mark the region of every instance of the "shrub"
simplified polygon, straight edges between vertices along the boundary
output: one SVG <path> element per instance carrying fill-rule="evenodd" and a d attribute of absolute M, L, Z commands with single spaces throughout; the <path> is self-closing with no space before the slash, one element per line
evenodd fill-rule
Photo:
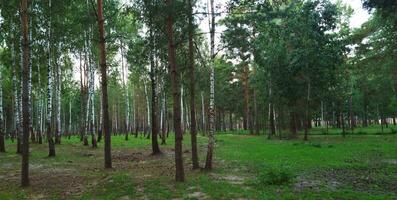
<path fill-rule="evenodd" d="M 286 166 L 280 166 L 278 167 L 271 167 L 263 168 L 260 172 L 258 178 L 258 184 L 263 185 L 281 185 L 291 183 L 295 176 L 291 169 L 290 168 Z"/>

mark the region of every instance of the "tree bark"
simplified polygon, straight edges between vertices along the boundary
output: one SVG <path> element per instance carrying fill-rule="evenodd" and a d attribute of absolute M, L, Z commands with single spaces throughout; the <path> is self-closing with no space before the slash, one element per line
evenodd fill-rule
<path fill-rule="evenodd" d="M 215 121 L 215 71 L 214 67 L 215 51 L 215 19 L 214 4 L 214 0 L 210 0 L 211 14 L 211 24 L 210 37 L 211 53 L 210 55 L 211 59 L 210 80 L 210 98 L 209 119 L 209 136 L 207 153 L 206 160 L 205 169 L 207 170 L 212 170 L 213 155 L 215 143 L 215 129 L 214 125 Z"/>
<path fill-rule="evenodd" d="M 104 158 L 105 156 L 105 168 L 112 168 L 111 151 L 111 136 L 109 122 L 108 102 L 107 79 L 107 73 L 106 54 L 106 50 L 105 33 L 104 28 L 103 7 L 102 0 L 97 0 L 98 12 L 99 39 L 99 45 L 100 63 L 102 79 L 101 81 L 102 95 L 103 124 L 103 128 L 105 139 Z"/>
<path fill-rule="evenodd" d="M 183 165 L 182 144 L 183 136 L 181 126 L 181 106 L 179 102 L 180 98 L 180 92 L 179 72 L 176 63 L 175 47 L 173 35 L 173 12 L 168 10 L 167 23 L 168 49 L 168 59 L 171 71 L 171 81 L 173 97 L 173 117 L 174 121 L 175 141 L 175 158 L 176 172 L 175 177 L 177 182 L 183 182 L 185 179 L 184 169 Z M 173 0 L 167 0 L 166 2 L 169 9 L 173 8 Z"/>
<path fill-rule="evenodd" d="M 49 148 L 49 157 L 53 157 L 56 155 L 55 150 L 54 138 L 53 138 L 51 122 L 52 118 L 52 100 L 53 79 L 52 75 L 51 46 L 51 40 L 52 42 L 51 34 L 52 36 L 51 29 L 52 24 L 51 20 L 51 16 L 52 2 L 53 1 L 49 0 L 49 6 L 50 12 L 49 16 L 48 41 L 48 57 L 47 74 L 48 78 L 47 99 L 47 117 L 46 121 L 47 133 L 47 137 Z"/>
<path fill-rule="evenodd" d="M 5 139 L 4 128 L 3 107 L 3 87 L 2 70 L 3 68 L 1 64 L 0 66 L 0 152 L 4 152 L 6 151 L 5 146 Z"/>
<path fill-rule="evenodd" d="M 192 157 L 192 161 L 193 169 L 198 169 L 199 167 L 198 155 L 197 142 L 197 132 L 196 121 L 195 100 L 195 67 L 194 58 L 193 37 L 193 9 L 192 0 L 188 0 L 189 20 L 189 54 L 190 76 L 190 117 L 191 123 L 190 127 L 191 131 L 191 137 Z"/>
<path fill-rule="evenodd" d="M 310 91 L 311 87 L 310 82 L 308 82 L 307 89 L 307 98 L 306 107 L 306 111 L 305 115 L 306 119 L 304 120 L 305 124 L 304 136 L 304 140 L 307 141 L 308 139 L 308 132 L 311 121 L 310 118 L 311 120 L 310 113 Z"/>
<path fill-rule="evenodd" d="M 29 79 L 30 75 L 29 62 L 29 41 L 28 34 L 29 30 L 28 19 L 28 0 L 21 0 L 21 15 L 22 31 L 23 39 L 22 43 L 23 47 L 23 66 L 22 70 L 23 78 L 22 104 L 23 122 L 23 129 L 22 152 L 22 157 L 21 180 L 21 186 L 24 187 L 29 186 L 29 129 L 30 119 L 29 98 L 30 100 L 29 93 Z"/>
<path fill-rule="evenodd" d="M 154 47 L 155 48 L 153 31 L 151 29 L 150 32 L 151 41 L 150 54 L 150 65 L 151 69 L 150 74 L 151 84 L 152 96 L 151 101 L 152 99 L 152 110 L 151 114 L 152 128 L 151 127 L 152 135 L 151 141 L 152 145 L 152 155 L 156 155 L 161 153 L 158 142 L 159 125 L 158 122 L 158 104 L 157 83 L 157 67 L 155 63 L 155 51 Z"/>

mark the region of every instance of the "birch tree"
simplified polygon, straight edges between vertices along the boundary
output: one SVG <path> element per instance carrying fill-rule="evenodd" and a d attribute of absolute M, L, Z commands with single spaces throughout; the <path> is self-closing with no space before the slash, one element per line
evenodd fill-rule
<path fill-rule="evenodd" d="M 49 157 L 52 157 L 56 155 L 55 148 L 55 144 L 53 136 L 51 124 L 52 118 L 52 105 L 53 97 L 52 99 L 53 83 L 53 75 L 51 53 L 51 42 L 52 38 L 51 27 L 51 23 L 52 15 L 51 17 L 52 0 L 49 0 L 49 19 L 47 32 L 48 36 L 47 49 L 47 61 L 48 59 L 47 69 L 47 115 L 46 119 L 47 137 L 49 148 Z"/>
<path fill-rule="evenodd" d="M 215 23 L 214 0 L 210 0 L 211 17 L 210 42 L 210 60 L 211 58 L 210 64 L 211 68 L 210 69 L 210 97 L 209 118 L 209 138 L 207 152 L 205 168 L 207 170 L 211 170 L 212 168 L 213 154 L 215 143 L 215 88 L 215 71 L 214 67 L 215 51 Z"/>

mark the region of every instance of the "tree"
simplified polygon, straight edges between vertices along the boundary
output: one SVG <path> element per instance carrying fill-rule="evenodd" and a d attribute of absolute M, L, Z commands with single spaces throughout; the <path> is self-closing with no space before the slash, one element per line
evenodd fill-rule
<path fill-rule="evenodd" d="M 195 106 L 196 108 L 195 99 L 195 65 L 194 52 L 193 35 L 194 31 L 193 22 L 193 9 L 192 0 L 188 0 L 188 5 L 187 5 L 189 13 L 188 14 L 189 20 L 188 18 L 189 24 L 189 48 L 189 54 L 190 76 L 190 119 L 191 137 L 192 155 L 192 159 L 193 169 L 198 169 L 199 167 L 198 155 L 197 142 L 197 136 L 196 119 L 196 115 Z"/>
<path fill-rule="evenodd" d="M 211 61 L 210 66 L 211 64 L 210 73 L 210 98 L 209 119 L 209 138 L 207 152 L 205 168 L 207 170 L 211 170 L 212 168 L 213 154 L 215 143 L 215 71 L 214 67 L 215 51 L 215 17 L 214 0 L 210 0 L 211 18 L 210 40 L 211 51 L 210 55 Z"/>
<path fill-rule="evenodd" d="M 22 71 L 23 81 L 22 100 L 23 126 L 22 153 L 22 158 L 21 181 L 21 186 L 25 187 L 29 185 L 29 137 L 30 129 L 29 131 L 30 118 L 29 99 L 30 101 L 29 93 L 30 95 L 29 88 L 30 67 L 29 60 L 30 51 L 29 44 L 29 33 L 28 10 L 28 0 L 21 0 L 21 15 L 22 35 L 23 41 L 22 39 L 23 51 L 23 67 Z"/>
<path fill-rule="evenodd" d="M 47 49 L 48 52 L 47 57 L 48 61 L 47 70 L 47 77 L 48 83 L 47 81 L 48 86 L 47 87 L 47 116 L 46 120 L 47 134 L 47 139 L 49 147 L 49 157 L 53 157 L 56 155 L 55 148 L 54 140 L 53 136 L 51 123 L 52 117 L 52 111 L 53 91 L 53 79 L 52 74 L 53 76 L 52 65 L 52 54 L 51 43 L 52 37 L 51 39 L 52 34 L 51 25 L 52 27 L 51 21 L 52 15 L 51 17 L 52 0 L 49 0 L 49 19 L 47 32 L 48 36 Z"/>
<path fill-rule="evenodd" d="M 104 28 L 103 7 L 102 0 L 97 0 L 98 17 L 99 35 L 99 51 L 100 55 L 101 79 L 102 101 L 103 123 L 103 128 L 105 139 L 105 146 L 104 150 L 105 154 L 105 168 L 112 168 L 111 151 L 111 136 L 109 122 L 108 100 L 107 81 L 107 74 L 106 53 L 106 49 L 105 32 Z"/>
<path fill-rule="evenodd" d="M 5 139 L 4 128 L 3 121 L 4 123 L 3 106 L 3 80 L 2 76 L 3 70 L 3 66 L 4 65 L 0 64 L 0 153 L 6 151 L 5 146 Z"/>
<path fill-rule="evenodd" d="M 173 0 L 167 0 L 166 2 L 168 9 L 168 14 L 166 22 L 167 24 L 168 48 L 168 60 L 171 72 L 171 80 L 173 99 L 173 116 L 175 136 L 175 162 L 176 170 L 175 177 L 177 182 L 183 182 L 185 178 L 183 163 L 182 146 L 183 135 L 182 131 L 181 122 L 181 105 L 178 103 L 180 99 L 180 86 L 178 66 L 176 64 L 175 47 L 173 29 L 173 8 L 172 10 L 174 4 Z"/>

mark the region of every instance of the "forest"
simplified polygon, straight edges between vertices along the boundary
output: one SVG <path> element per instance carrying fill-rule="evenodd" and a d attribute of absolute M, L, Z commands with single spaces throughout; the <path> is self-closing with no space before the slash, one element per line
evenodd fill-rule
<path fill-rule="evenodd" d="M 67 1 L 63 0 L 0 0 L 0 199 L 117 199 L 121 200 L 138 199 L 236 199 L 397 199 L 397 0 L 96 0 Z M 356 18 L 358 5 L 369 19 Z"/>

